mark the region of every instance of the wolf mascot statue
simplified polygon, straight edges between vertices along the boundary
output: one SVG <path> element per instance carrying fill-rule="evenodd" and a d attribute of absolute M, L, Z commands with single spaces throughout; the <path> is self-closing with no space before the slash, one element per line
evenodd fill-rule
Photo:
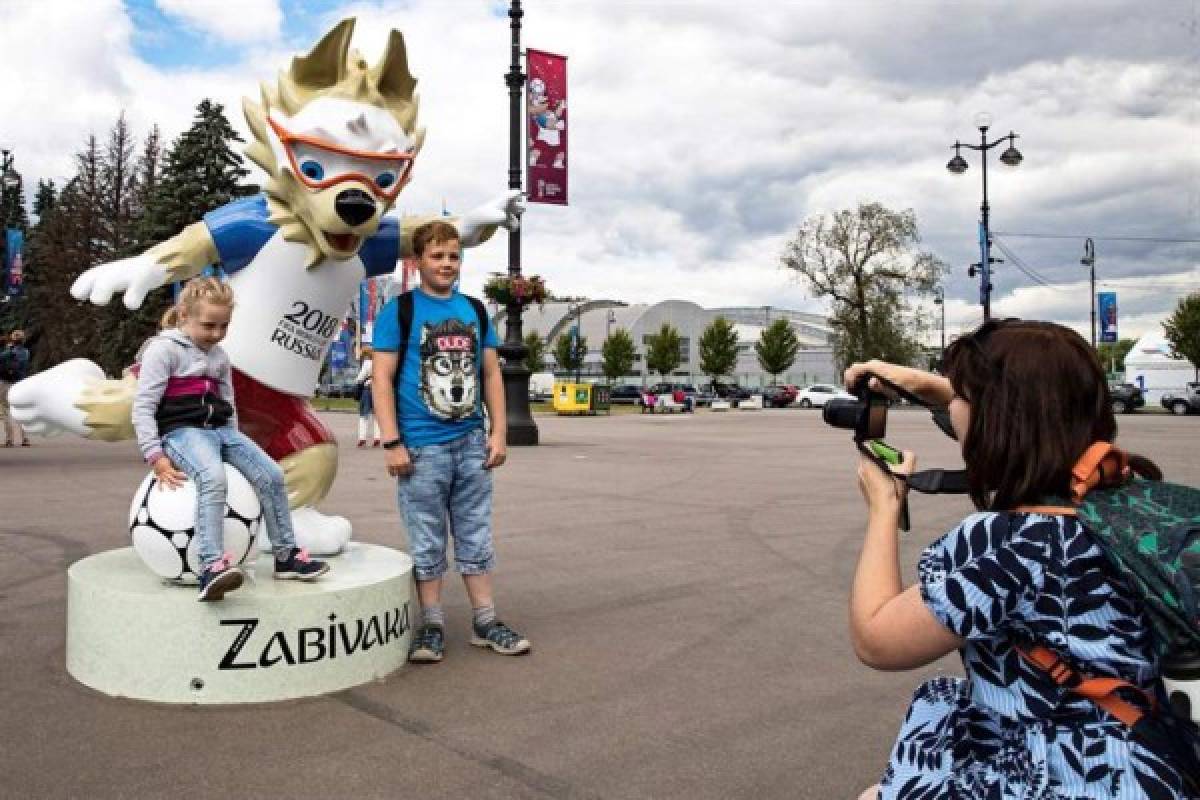
<path fill-rule="evenodd" d="M 220 263 L 235 291 L 236 305 L 224 347 L 231 358 L 240 428 L 282 465 L 299 543 L 316 553 L 337 553 L 351 536 L 346 519 L 322 514 L 312 507 L 326 495 L 338 469 L 335 438 L 309 407 L 322 362 L 363 277 L 392 273 L 399 258 L 410 253 L 410 232 L 426 219 L 385 216 L 408 181 L 425 132 L 416 126 L 417 102 L 402 35 L 392 30 L 382 60 L 372 68 L 350 45 L 355 20 L 346 19 L 324 37 L 307 57 L 296 57 L 274 86 L 263 83 L 261 104 L 244 100 L 244 113 L 254 139 L 245 152 L 268 176 L 264 194 L 216 208 L 173 238 L 138 256 L 97 266 L 83 273 L 70 289 L 75 298 L 104 306 L 119 291 L 129 309 L 139 308 L 149 290 L 198 275 L 207 265 Z M 131 408 L 135 379 L 107 380 L 99 366 L 78 358 L 19 383 L 10 393 L 14 416 L 32 433 L 50 434 L 65 431 L 104 441 L 132 439 Z M 514 230 L 523 207 L 518 192 L 510 192 L 453 221 L 466 247 L 484 242 L 499 225 Z"/>

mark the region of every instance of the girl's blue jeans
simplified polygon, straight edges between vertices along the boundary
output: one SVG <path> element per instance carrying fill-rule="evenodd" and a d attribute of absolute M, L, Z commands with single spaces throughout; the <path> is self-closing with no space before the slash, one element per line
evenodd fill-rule
<path fill-rule="evenodd" d="M 204 570 L 222 557 L 225 503 L 227 486 L 223 463 L 227 462 L 241 473 L 253 487 L 261 503 L 268 536 L 277 559 L 286 559 L 296 545 L 284 484 L 283 470 L 259 446 L 232 425 L 217 428 L 183 427 L 170 432 L 163 439 L 163 450 L 173 463 L 194 482 L 197 492 L 195 535 L 198 540 L 197 552 Z"/>

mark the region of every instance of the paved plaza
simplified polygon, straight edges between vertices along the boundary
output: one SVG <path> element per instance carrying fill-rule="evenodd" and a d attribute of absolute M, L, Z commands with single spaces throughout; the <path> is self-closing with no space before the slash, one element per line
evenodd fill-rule
<path fill-rule="evenodd" d="M 109 698 L 77 684 L 64 669 L 65 567 L 88 554 L 126 545 L 125 521 L 130 497 L 144 473 L 133 444 L 101 444 L 63 437 L 0 453 L 0 797 L 9 798 L 687 798 L 851 798 L 879 777 L 913 687 L 940 668 L 959 675 L 957 656 L 915 673 L 884 674 L 859 665 L 847 641 L 847 597 L 864 524 L 849 434 L 824 427 L 817 412 L 787 411 L 539 419 L 541 447 L 511 450 L 509 464 L 497 472 L 496 521 L 499 614 L 534 641 L 533 655 L 508 659 L 468 646 L 468 607 L 459 581 L 450 585 L 447 659 L 439 666 L 407 666 L 384 681 L 321 698 L 247 707 L 169 707 Z M 351 517 L 359 540 L 399 547 L 394 491 L 378 452 L 353 449 L 353 414 L 325 414 L 343 444 L 341 474 L 324 509 Z M 1156 459 L 1170 478 L 1200 486 L 1200 419 L 1144 414 L 1121 419 L 1122 445 Z M 914 498 L 913 533 L 902 539 L 902 561 L 910 581 L 920 551 L 969 510 L 965 498 Z M 923 465 L 957 466 L 956 445 L 936 431 L 924 412 L 893 413 L 889 440 L 918 451 Z"/>

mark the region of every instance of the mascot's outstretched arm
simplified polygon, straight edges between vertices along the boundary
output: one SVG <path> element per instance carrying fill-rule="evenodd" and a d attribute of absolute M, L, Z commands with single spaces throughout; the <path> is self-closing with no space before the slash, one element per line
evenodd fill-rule
<path fill-rule="evenodd" d="M 96 266 L 86 271 L 73 283 L 70 292 L 78 300 L 87 300 L 97 305 L 106 305 L 116 292 L 123 291 L 124 304 L 131 310 L 139 308 L 149 292 L 171 282 L 185 280 L 199 274 L 205 266 L 218 261 L 217 249 L 206 225 L 201 221 L 189 226 L 177 235 L 140 255 Z"/>
<path fill-rule="evenodd" d="M 434 220 L 444 220 L 455 226 L 464 247 L 475 247 L 489 240 L 499 227 L 512 231 L 518 230 L 521 215 L 525 212 L 524 198 L 520 190 L 509 190 L 476 207 L 460 217 L 432 215 L 418 215 L 399 217 L 398 222 L 400 241 L 399 252 L 402 257 L 413 256 L 411 243 L 413 232 L 421 225 Z M 368 266 L 368 274 L 377 274 Z"/>

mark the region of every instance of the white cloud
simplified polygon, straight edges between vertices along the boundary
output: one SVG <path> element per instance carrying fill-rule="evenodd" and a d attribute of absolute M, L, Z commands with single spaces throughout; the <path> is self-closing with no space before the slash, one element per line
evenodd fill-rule
<path fill-rule="evenodd" d="M 1193 36 L 1180 35 L 1179 5 L 1011 3 L 1003 17 L 961 13 L 957 4 L 729 3 L 576 2 L 527 4 L 523 44 L 568 54 L 572 164 L 570 208 L 533 206 L 525 219 L 523 267 L 546 276 L 555 291 L 643 302 L 679 297 L 707 304 L 818 307 L 777 264 L 782 244 L 806 215 L 871 200 L 916 211 L 926 246 L 951 264 L 947 316 L 950 329 L 978 321 L 977 284 L 964 273 L 978 255 L 974 240 L 980 199 L 978 155 L 963 177 L 945 171 L 954 138 L 973 138 L 973 112 L 990 109 L 999 134 L 1015 128 L 1026 162 L 1017 170 L 1000 169 L 992 152 L 989 192 L 995 230 L 1095 236 L 1102 280 L 1168 275 L 1196 276 L 1198 244 L 1101 241 L 1108 234 L 1200 239 L 1200 166 L 1195 156 L 1197 71 Z M 0 30 L 0 71 L 15 78 L 0 99 L 0 144 L 13 149 L 27 181 L 70 174 L 71 154 L 91 131 L 102 135 L 123 108 L 140 134 L 157 121 L 168 140 L 184 129 L 202 96 L 221 101 L 244 133 L 239 103 L 344 15 L 359 17 L 355 46 L 376 59 L 392 26 L 405 32 L 429 137 L 399 206 L 411 212 L 466 209 L 505 189 L 507 179 L 508 21 L 496 3 L 399 0 L 350 4 L 326 13 L 310 39 L 286 44 L 270 38 L 242 48 L 240 61 L 206 69 L 160 69 L 136 58 L 128 14 L 117 0 L 17 4 Z M 1086 288 L 1080 291 L 1082 241 L 1004 237 L 1005 244 L 1062 291 L 1042 291 L 1011 264 L 999 265 L 994 303 L 999 312 L 1086 323 Z M 1180 293 L 1157 287 L 1136 298 L 1122 291 L 1122 320 L 1131 325 L 1169 313 Z M 466 260 L 466 289 L 477 290 L 487 272 L 505 269 L 507 245 L 500 235 Z M 210 24 L 242 25 L 263 7 L 241 2 L 236 13 L 211 14 Z M 257 31 L 278 31 L 278 22 L 247 25 Z M 228 42 L 236 33 L 208 30 Z"/>
<path fill-rule="evenodd" d="M 279 0 L 156 0 L 156 4 L 163 13 L 181 20 L 190 26 L 226 42 L 237 44 L 250 44 L 278 39 L 283 18 Z"/>

